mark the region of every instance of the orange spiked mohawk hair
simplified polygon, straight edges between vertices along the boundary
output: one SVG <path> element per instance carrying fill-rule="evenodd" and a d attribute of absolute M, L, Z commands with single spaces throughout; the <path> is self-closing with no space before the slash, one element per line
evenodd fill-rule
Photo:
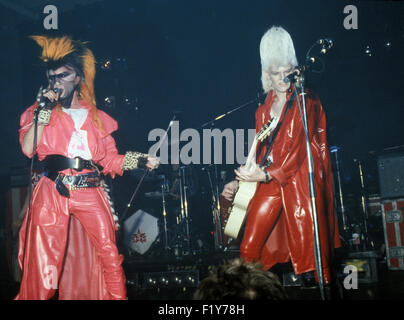
<path fill-rule="evenodd" d="M 100 119 L 97 114 L 96 102 L 94 88 L 94 82 L 96 70 L 95 67 L 95 59 L 91 50 L 86 47 L 86 42 L 76 41 L 67 36 L 53 38 L 41 35 L 31 36 L 42 49 L 42 54 L 40 58 L 46 65 L 46 68 L 54 70 L 62 66 L 67 66 L 76 70 L 82 80 L 80 84 L 80 97 L 88 103 L 91 107 L 91 111 L 93 119 L 99 128 L 102 128 L 102 124 Z"/>

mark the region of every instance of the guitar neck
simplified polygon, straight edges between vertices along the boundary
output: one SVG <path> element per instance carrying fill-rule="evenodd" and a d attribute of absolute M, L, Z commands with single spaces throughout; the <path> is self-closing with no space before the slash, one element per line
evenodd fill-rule
<path fill-rule="evenodd" d="M 253 141 L 253 143 L 251 147 L 246 161 L 245 166 L 246 167 L 248 168 L 252 163 L 252 161 L 255 161 L 256 148 L 257 144 L 257 137 L 255 137 Z"/>

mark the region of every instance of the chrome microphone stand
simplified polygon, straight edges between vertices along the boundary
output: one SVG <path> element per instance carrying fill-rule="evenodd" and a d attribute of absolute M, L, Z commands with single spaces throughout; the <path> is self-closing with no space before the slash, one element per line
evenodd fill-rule
<path fill-rule="evenodd" d="M 308 128 L 307 114 L 304 83 L 304 71 L 309 70 L 311 71 L 312 63 L 313 65 L 316 61 L 315 57 L 309 55 L 311 51 L 316 45 L 321 45 L 321 54 L 325 54 L 333 45 L 332 39 L 320 39 L 311 46 L 306 55 L 305 65 L 295 68 L 298 69 L 283 81 L 287 82 L 291 81 L 293 85 L 301 116 L 305 137 L 306 150 L 308 166 L 308 174 L 309 194 L 311 202 L 312 216 L 314 232 L 314 253 L 316 269 L 317 273 L 321 299 L 325 300 L 324 280 L 320 236 L 318 214 L 316 201 L 317 197 L 315 182 L 314 162 L 311 147 L 311 142 L 309 137 Z M 295 83 L 299 87 L 302 104 L 300 101 Z"/>
<path fill-rule="evenodd" d="M 301 96 L 302 106 L 300 103 L 300 99 L 299 99 L 296 86 L 293 84 L 294 88 L 294 92 L 296 96 L 298 103 L 302 121 L 305 134 L 306 152 L 307 156 L 308 168 L 308 179 L 310 196 L 312 213 L 312 217 L 314 229 L 314 251 L 315 261 L 319 285 L 321 298 L 323 300 L 325 300 L 324 283 L 321 249 L 319 226 L 317 206 L 316 200 L 317 198 L 315 183 L 314 161 L 312 156 L 311 143 L 308 132 L 307 112 L 305 100 L 304 82 L 304 78 L 302 74 L 298 77 L 297 81 L 300 91 L 299 95 Z"/>

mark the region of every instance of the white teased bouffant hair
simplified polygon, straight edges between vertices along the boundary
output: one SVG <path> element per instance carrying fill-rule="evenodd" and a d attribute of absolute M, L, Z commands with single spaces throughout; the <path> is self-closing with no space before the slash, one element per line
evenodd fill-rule
<path fill-rule="evenodd" d="M 270 66 L 287 66 L 289 63 L 292 67 L 296 67 L 298 64 L 292 39 L 288 32 L 283 27 L 273 26 L 265 33 L 261 39 L 260 46 L 260 54 L 262 70 L 261 80 L 264 91 L 266 93 L 272 89 L 272 84 L 267 74 Z"/>

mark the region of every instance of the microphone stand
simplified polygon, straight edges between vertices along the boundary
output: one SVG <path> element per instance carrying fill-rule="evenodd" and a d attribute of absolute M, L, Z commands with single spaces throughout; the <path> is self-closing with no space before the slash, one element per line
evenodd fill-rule
<path fill-rule="evenodd" d="M 34 130 L 33 145 L 31 161 L 30 165 L 29 178 L 30 176 L 28 195 L 28 207 L 26 221 L 26 226 L 24 242 L 24 247 L 22 259 L 21 270 L 21 275 L 20 277 L 22 282 L 24 271 L 24 267 L 26 252 L 27 239 L 30 220 L 31 206 L 33 189 L 33 185 L 32 180 L 33 172 L 34 156 L 37 143 L 38 119 L 38 115 L 41 109 L 45 107 L 45 102 L 41 100 L 34 112 L 34 116 L 33 120 Z M 39 90 L 42 91 L 42 86 Z"/>
<path fill-rule="evenodd" d="M 255 102 L 260 102 L 260 96 L 258 92 L 257 97 L 257 98 L 256 98 L 245 103 L 233 109 L 228 111 L 223 114 L 218 116 L 214 119 L 203 124 L 200 128 L 208 127 L 210 124 L 213 128 L 214 122 L 227 116 L 234 112 L 244 108 L 250 105 Z"/>
<path fill-rule="evenodd" d="M 315 185 L 315 175 L 314 166 L 315 168 L 311 147 L 311 143 L 308 131 L 307 112 L 305 96 L 306 95 L 304 87 L 304 71 L 312 71 L 312 65 L 317 61 L 315 57 L 310 55 L 312 49 L 317 45 L 321 45 L 322 47 L 321 54 L 325 54 L 332 46 L 332 41 L 324 43 L 325 40 L 320 39 L 310 47 L 306 55 L 306 61 L 304 65 L 296 68 L 298 71 L 287 77 L 284 81 L 287 79 L 292 83 L 298 104 L 304 131 L 305 133 L 305 138 L 306 150 L 308 165 L 308 174 L 309 194 L 311 202 L 312 215 L 314 231 L 314 253 L 316 268 L 318 279 L 321 299 L 325 301 L 324 281 L 320 236 L 318 215 L 316 199 L 317 199 L 317 195 Z M 302 104 L 300 103 L 295 82 L 300 90 L 300 95 L 302 98 Z"/>
<path fill-rule="evenodd" d="M 129 201 L 125 210 L 120 218 L 121 223 L 125 218 L 134 198 L 138 191 L 143 181 L 147 174 L 148 174 L 149 171 L 146 167 L 145 171 L 141 177 Z M 168 126 L 162 139 L 161 139 L 159 144 L 157 148 L 156 149 L 154 156 L 160 148 L 162 144 L 166 138 L 168 134 L 168 132 L 171 127 L 173 123 L 176 118 L 176 116 L 175 114 L 173 118 L 170 122 Z"/>
<path fill-rule="evenodd" d="M 302 121 L 305 134 L 306 151 L 308 163 L 308 178 L 310 197 L 311 202 L 312 216 L 314 228 L 314 251 L 315 261 L 320 291 L 321 299 L 325 301 L 324 284 L 321 249 L 319 227 L 317 206 L 316 199 L 317 197 L 315 185 L 315 180 L 314 163 L 312 155 L 311 144 L 308 132 L 307 112 L 305 98 L 304 85 L 303 83 L 304 81 L 302 73 L 298 78 L 298 86 L 300 90 L 300 94 L 299 94 L 302 98 L 302 106 L 300 102 L 295 84 L 293 84 L 295 90 L 294 91 L 296 95 L 296 99 L 298 103 Z"/>

